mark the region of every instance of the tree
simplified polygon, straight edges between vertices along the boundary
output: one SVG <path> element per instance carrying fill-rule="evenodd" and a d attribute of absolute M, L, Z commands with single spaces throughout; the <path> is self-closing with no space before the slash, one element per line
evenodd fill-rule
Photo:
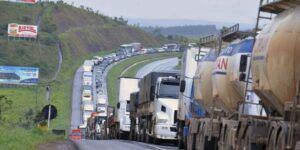
<path fill-rule="evenodd" d="M 13 101 L 8 99 L 6 96 L 2 95 L 0 95 L 0 121 L 4 120 L 3 119 L 3 116 L 2 116 L 4 112 L 5 112 L 12 108 Z"/>

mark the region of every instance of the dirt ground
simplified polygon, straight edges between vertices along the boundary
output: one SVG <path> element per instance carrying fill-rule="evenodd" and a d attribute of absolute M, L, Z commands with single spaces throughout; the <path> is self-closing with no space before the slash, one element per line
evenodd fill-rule
<path fill-rule="evenodd" d="M 71 141 L 67 140 L 63 141 L 58 141 L 50 142 L 45 144 L 41 144 L 37 146 L 39 147 L 36 149 L 41 150 L 77 150 L 77 149 Z"/>

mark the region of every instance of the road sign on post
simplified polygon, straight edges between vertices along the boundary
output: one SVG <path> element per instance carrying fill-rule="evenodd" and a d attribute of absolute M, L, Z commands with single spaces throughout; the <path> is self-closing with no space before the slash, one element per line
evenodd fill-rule
<path fill-rule="evenodd" d="M 48 102 L 49 101 L 50 95 L 50 89 L 49 84 L 46 88 L 45 98 Z"/>
<path fill-rule="evenodd" d="M 53 105 L 47 105 L 45 106 L 44 106 L 42 110 L 43 116 L 45 119 L 50 119 L 48 121 L 57 117 L 57 110 L 55 106 Z"/>
<path fill-rule="evenodd" d="M 46 90 L 46 100 L 49 101 L 49 105 L 48 105 L 45 107 L 44 107 L 43 112 L 44 114 L 47 113 L 47 112 L 44 112 L 44 110 L 47 110 L 48 108 L 48 122 L 47 121 L 48 127 L 49 130 L 50 128 L 50 123 L 51 113 L 51 109 L 52 105 L 51 107 L 50 94 L 50 87 L 51 86 L 47 85 Z"/>

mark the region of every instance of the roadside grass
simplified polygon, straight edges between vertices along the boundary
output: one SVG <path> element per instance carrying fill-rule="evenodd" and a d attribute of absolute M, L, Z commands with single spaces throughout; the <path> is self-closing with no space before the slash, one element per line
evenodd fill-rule
<path fill-rule="evenodd" d="M 48 83 L 42 82 L 37 86 L 30 86 L 26 87 L 22 86 L 0 87 L 0 95 L 5 95 L 9 99 L 13 101 L 12 108 L 2 113 L 5 120 L 6 121 L 0 122 L 0 143 L 6 143 L 0 145 L 0 149 L 6 150 L 17 149 L 35 149 L 37 145 L 43 143 L 48 142 L 54 140 L 58 140 L 65 139 L 67 136 L 58 136 L 53 134 L 49 131 L 40 131 L 36 128 L 37 124 L 33 122 L 34 117 L 36 116 L 37 112 L 41 111 L 44 106 L 50 102 L 45 100 L 45 88 Z M 57 118 L 51 120 L 50 130 L 55 129 L 62 129 L 66 131 L 66 134 L 68 134 L 69 130 L 71 107 L 71 97 L 73 77 L 75 72 L 85 59 L 94 56 L 91 54 L 87 54 L 73 60 L 71 59 L 64 59 L 62 65 L 61 71 L 58 76 L 56 81 L 49 83 L 51 86 L 51 92 L 50 97 L 52 105 L 56 106 L 58 113 Z M 93 55 L 104 55 L 112 51 L 104 51 Z M 64 51 L 68 51 L 66 48 Z"/>
<path fill-rule="evenodd" d="M 8 127 L 2 126 L 0 129 L 1 134 L 0 139 L 0 144 L 1 142 L 0 149 L 3 150 L 32 150 L 36 149 L 38 144 L 47 142 L 53 140 L 60 140 L 65 139 L 61 136 L 58 136 L 53 134 L 50 132 L 46 131 L 46 132 L 36 128 L 34 129 L 24 130 L 24 128 L 16 127 L 12 130 L 7 130 L 12 127 Z"/>
<path fill-rule="evenodd" d="M 181 58 L 178 63 L 175 67 L 174 69 L 179 70 L 181 69 L 182 62 Z"/>
<path fill-rule="evenodd" d="M 171 57 L 180 57 L 181 53 L 158 53 L 156 54 L 149 54 L 141 56 L 136 56 L 128 59 L 116 65 L 108 72 L 107 77 L 107 88 L 109 104 L 112 106 L 116 106 L 117 102 L 118 92 L 118 79 L 120 75 L 125 69 L 129 67 L 133 64 L 142 61 L 147 60 L 151 61 L 150 60 L 156 59 L 157 60 L 166 58 Z M 125 76 L 130 75 L 128 76 L 132 76 L 133 73 L 129 73 L 130 70 L 136 73 L 137 72 L 139 68 L 136 68 L 136 65 L 128 70 L 127 71 L 124 75 Z M 137 64 L 137 66 L 141 68 L 144 65 Z M 145 62 L 144 62 L 140 64 L 147 63 Z M 134 73 L 133 77 L 135 75 Z"/>
<path fill-rule="evenodd" d="M 135 77 L 136 74 L 139 69 L 148 64 L 155 61 L 159 60 L 159 58 L 157 59 L 151 59 L 144 61 L 143 61 L 139 63 L 134 66 L 133 66 L 126 71 L 123 75 L 125 77 Z M 166 58 L 168 58 L 167 56 Z"/>

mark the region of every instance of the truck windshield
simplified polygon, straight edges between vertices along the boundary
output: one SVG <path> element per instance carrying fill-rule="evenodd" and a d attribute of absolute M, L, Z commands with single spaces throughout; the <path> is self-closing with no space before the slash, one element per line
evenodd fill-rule
<path fill-rule="evenodd" d="M 130 112 L 130 108 L 129 110 L 130 106 L 130 101 L 129 100 L 125 101 L 127 102 L 126 105 L 126 112 Z"/>
<path fill-rule="evenodd" d="M 129 46 L 120 46 L 120 47 L 119 51 L 124 53 L 127 54 L 132 52 L 132 48 L 134 47 L 127 45 Z"/>
<path fill-rule="evenodd" d="M 157 97 L 162 98 L 173 98 L 177 99 L 178 98 L 179 90 L 179 83 L 177 82 L 162 82 L 160 86 L 159 92 L 159 96 Z"/>
<path fill-rule="evenodd" d="M 97 124 L 101 124 L 104 123 L 105 119 L 106 121 L 105 117 L 103 117 L 97 116 L 95 120 Z"/>

